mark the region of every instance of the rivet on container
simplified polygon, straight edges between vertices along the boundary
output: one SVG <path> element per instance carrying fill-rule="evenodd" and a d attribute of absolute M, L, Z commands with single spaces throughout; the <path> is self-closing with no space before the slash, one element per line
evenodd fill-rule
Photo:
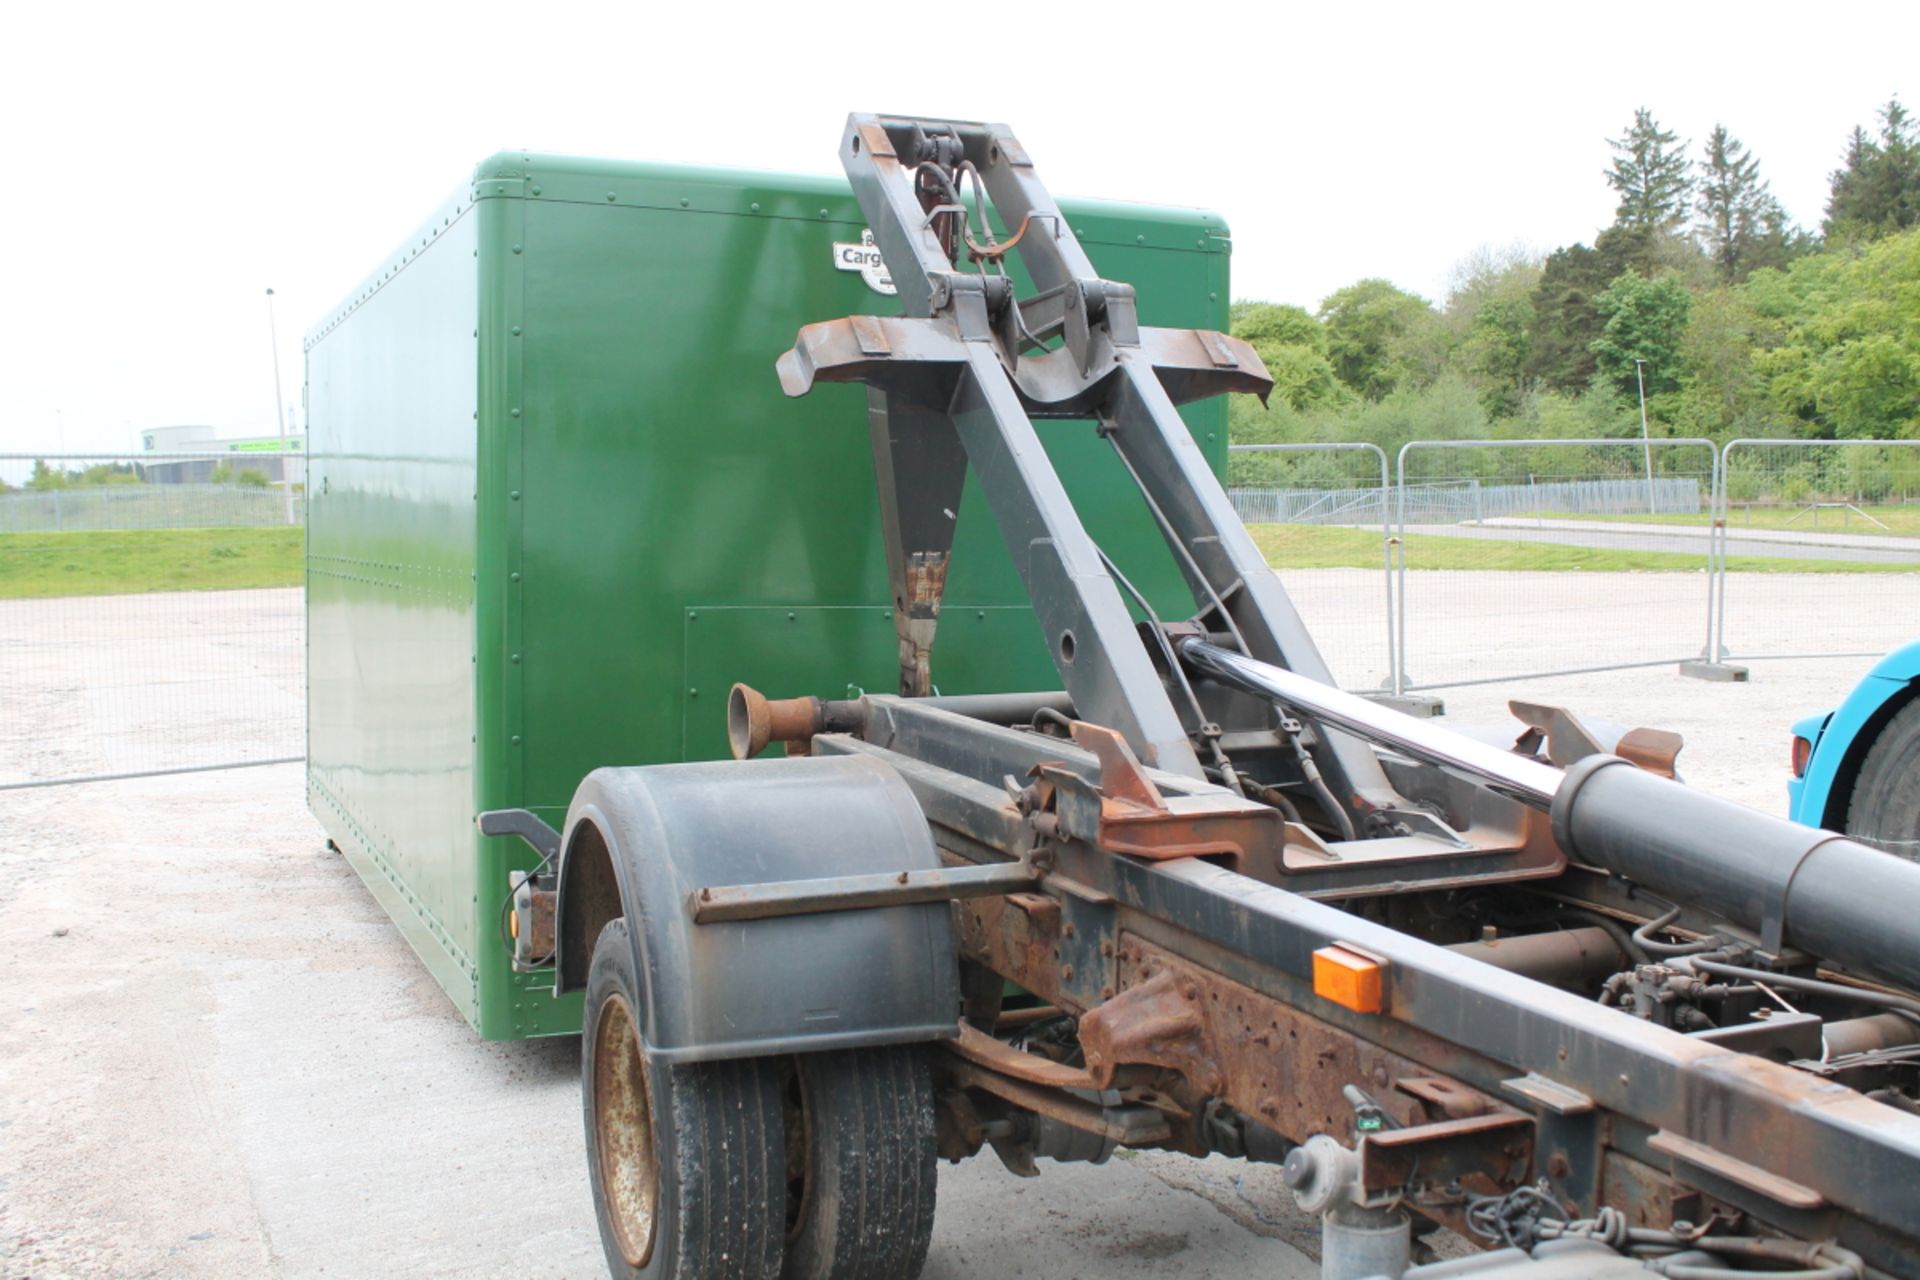
<path fill-rule="evenodd" d="M 610 202 L 616 201 L 616 193 L 609 191 L 606 196 L 606 199 Z"/>
<path fill-rule="evenodd" d="M 757 213 L 762 209 L 760 203 L 756 201 L 750 204 L 750 212 Z"/>

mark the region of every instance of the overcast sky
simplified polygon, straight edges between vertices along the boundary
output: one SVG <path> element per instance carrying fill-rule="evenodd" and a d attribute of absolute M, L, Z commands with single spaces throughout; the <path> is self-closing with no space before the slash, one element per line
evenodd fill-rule
<path fill-rule="evenodd" d="M 144 426 L 207 422 L 229 435 L 272 433 L 275 399 L 264 289 L 276 288 L 285 400 L 299 401 L 302 333 L 491 152 L 512 147 L 640 159 L 836 173 L 835 143 L 850 109 L 1003 120 L 1015 127 L 1054 193 L 1209 206 L 1233 227 L 1235 294 L 1308 305 L 1350 281 L 1376 275 L 1439 300 L 1455 263 L 1479 246 L 1521 242 L 1542 250 L 1589 237 L 1612 218 L 1607 145 L 1641 104 L 1695 145 L 1720 120 L 1751 146 L 1793 218 L 1815 226 L 1847 134 L 1894 93 L 1920 109 L 1920 3 L 1684 4 L 951 4 L 895 5 L 413 4 L 19 5 L 9 9 L 0 99 L 14 175 L 0 221 L 9 251 L 0 319 L 0 450 L 133 450 Z"/>

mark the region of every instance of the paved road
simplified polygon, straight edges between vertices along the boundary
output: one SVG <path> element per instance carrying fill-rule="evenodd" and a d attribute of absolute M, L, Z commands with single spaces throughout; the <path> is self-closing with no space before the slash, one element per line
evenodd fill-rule
<path fill-rule="evenodd" d="M 1408 534 L 1513 542 L 1539 542 L 1593 548 L 1668 552 L 1699 556 L 1704 566 L 1709 532 L 1703 528 L 1684 526 L 1651 526 L 1573 521 L 1532 521 L 1513 518 L 1454 524 L 1408 525 Z M 1920 570 L 1920 539 L 1831 535 L 1788 540 L 1771 536 L 1781 531 L 1729 529 L 1727 552 L 1732 557 L 1762 556 L 1776 559 L 1839 560 L 1905 566 Z M 1410 557 L 1409 568 L 1418 568 L 1417 555 Z"/>

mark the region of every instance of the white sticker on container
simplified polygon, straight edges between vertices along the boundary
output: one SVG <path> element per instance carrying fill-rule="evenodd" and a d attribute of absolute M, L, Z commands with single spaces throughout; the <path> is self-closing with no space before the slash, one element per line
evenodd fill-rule
<path fill-rule="evenodd" d="M 835 268 L 844 271 L 858 271 L 867 285 L 877 293 L 892 296 L 897 292 L 870 229 L 863 229 L 861 240 L 856 243 L 836 242 L 833 246 Z"/>

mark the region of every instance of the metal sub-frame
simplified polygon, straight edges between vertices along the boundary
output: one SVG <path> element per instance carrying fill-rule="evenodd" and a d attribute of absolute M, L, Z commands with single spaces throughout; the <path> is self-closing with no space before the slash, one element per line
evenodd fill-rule
<path fill-rule="evenodd" d="M 1064 839 L 1038 889 L 1071 904 L 1079 929 L 1077 955 L 1090 958 L 1128 933 L 1365 1040 L 1529 1111 L 1541 1125 L 1536 1149 L 1544 1161 L 1559 1145 L 1569 1171 L 1555 1185 L 1587 1214 L 1598 1206 L 1602 1146 L 1664 1170 L 1805 1239 L 1836 1235 L 1842 1243 L 1920 1270 L 1920 1199 L 1912 1195 L 1913 1170 L 1920 1167 L 1920 1119 L 1794 1069 L 1648 1024 L 1618 1010 L 1510 973 L 1201 859 L 1154 861 L 1120 857 L 1076 839 Z M 871 755 L 895 767 L 913 791 L 951 863 L 1019 857 L 1023 820 L 991 780 L 1022 771 L 1038 752 L 1094 777 L 1099 762 L 1075 746 L 896 700 L 877 698 L 867 738 L 828 734 L 813 739 L 816 753 Z M 1380 1015 L 1355 1014 L 1313 994 L 1312 953 L 1335 943 L 1358 949 L 1384 962 L 1390 995 Z M 1062 985 L 1068 1004 L 1097 1008 L 1107 973 L 1091 960 Z M 1689 1150 L 1714 1153 L 1711 1167 L 1683 1158 Z M 1257 1100 L 1227 1099 L 1249 1112 Z M 1583 1169 L 1582 1143 L 1595 1164 Z"/>
<path fill-rule="evenodd" d="M 864 317 L 808 327 L 780 366 L 788 394 L 802 394 L 816 378 L 866 381 L 878 417 L 916 421 L 936 451 L 906 463 L 896 432 L 874 432 L 883 506 L 894 536 L 910 537 L 902 511 L 956 485 L 956 467 L 934 420 L 944 408 L 976 474 L 1044 629 L 1054 665 L 1084 718 L 1119 729 L 1144 762 L 1191 776 L 1204 776 L 1192 740 L 1212 727 L 1207 709 L 1176 708 L 1098 548 L 1087 534 L 1035 434 L 1033 416 L 1095 417 L 1138 483 L 1201 611 L 1254 656 L 1324 680 L 1330 673 L 1293 605 L 1232 510 L 1230 501 L 1175 411 L 1175 401 L 1231 390 L 1265 391 L 1271 384 L 1250 346 L 1217 333 L 1140 329 L 1130 287 L 1099 279 L 1018 142 L 1005 126 L 854 115 L 843 138 L 842 159 L 910 318 L 884 321 Z M 1041 293 L 1014 301 L 1008 276 L 958 271 L 942 236 L 968 217 L 962 204 L 927 205 L 915 153 L 930 136 L 970 166 L 1014 236 L 1019 257 Z M 938 583 L 913 568 L 937 562 L 944 550 L 900 543 L 887 550 L 901 610 L 902 689 L 917 689 L 938 606 Z M 1314 748 L 1340 802 L 1360 815 L 1402 803 L 1369 747 L 1343 734 L 1324 734 Z M 1057 332 L 1066 342 L 1057 351 L 1028 350 Z"/>

